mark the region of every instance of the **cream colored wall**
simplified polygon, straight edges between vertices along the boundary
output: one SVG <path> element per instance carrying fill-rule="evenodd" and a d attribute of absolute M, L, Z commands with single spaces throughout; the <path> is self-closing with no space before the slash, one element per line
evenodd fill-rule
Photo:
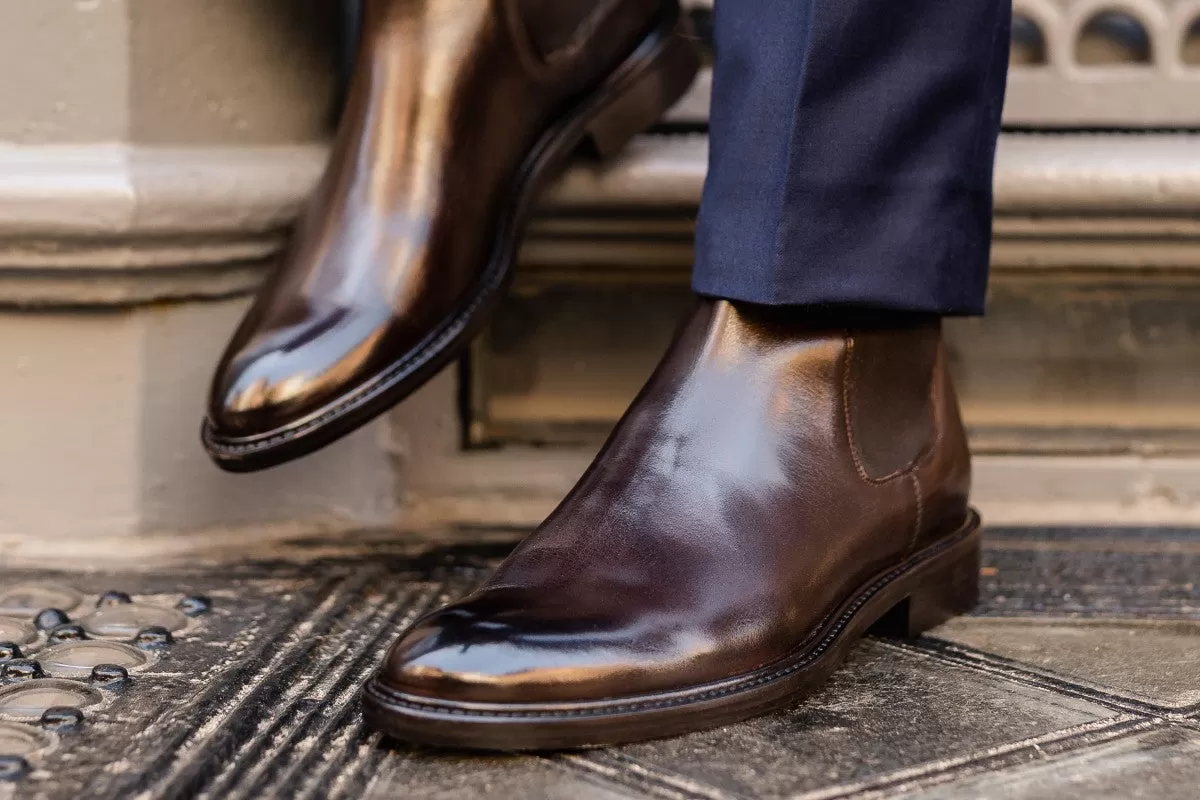
<path fill-rule="evenodd" d="M 139 143 L 159 145 L 275 145 L 323 140 L 331 126 L 336 78 L 337 3 L 326 0 L 124 0 L 130 4 L 130 90 L 134 104 L 129 136 Z"/>
<path fill-rule="evenodd" d="M 394 478 L 385 425 L 372 426 L 311 459 L 258 475 L 231 477 L 213 468 L 199 446 L 198 433 L 209 376 L 224 343 L 284 240 L 287 225 L 322 169 L 335 89 L 335 31 L 326 0 L 0 0 L 0 196 L 0 373 L 6 376 L 0 390 L 0 557 L 33 547 L 54 550 L 62 538 L 99 543 L 183 531 L 210 538 L 248 527 L 298 536 L 395 521 Z"/>
<path fill-rule="evenodd" d="M 127 135 L 131 117 L 131 85 L 129 51 L 129 0 L 0 0 L 0 95 L 0 142 L 27 145 L 121 140 Z"/>

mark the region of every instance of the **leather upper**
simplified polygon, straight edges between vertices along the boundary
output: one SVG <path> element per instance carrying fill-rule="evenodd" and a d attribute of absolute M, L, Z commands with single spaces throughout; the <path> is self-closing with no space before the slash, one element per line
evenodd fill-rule
<path fill-rule="evenodd" d="M 421 620 L 393 646 L 379 678 L 402 692 L 454 701 L 507 702 L 584 701 L 684 688 L 735 676 L 778 661 L 802 643 L 834 609 L 870 578 L 961 526 L 968 516 L 969 458 L 937 321 L 913 328 L 844 330 L 788 321 L 788 312 L 704 300 L 588 471 L 552 515 L 517 548 L 479 592 Z"/>
<path fill-rule="evenodd" d="M 235 334 L 216 370 L 207 416 L 216 433 L 228 436 L 256 436 L 303 419 L 372 379 L 430 337 L 437 325 L 464 307 L 487 266 L 522 165 L 532 147 L 572 100 L 596 84 L 638 44 L 661 10 L 661 0 L 564 1 L 552 4 L 526 0 L 366 0 L 362 51 L 326 173 L 294 231 L 287 252 Z"/>

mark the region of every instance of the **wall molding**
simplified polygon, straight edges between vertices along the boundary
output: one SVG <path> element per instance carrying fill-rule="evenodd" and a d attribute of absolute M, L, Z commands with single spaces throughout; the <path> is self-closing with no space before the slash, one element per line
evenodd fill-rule
<path fill-rule="evenodd" d="M 320 175 L 328 149 L 321 145 L 222 147 L 164 147 L 106 144 L 87 145 L 0 145 L 0 237 L 100 238 L 261 233 L 285 227 Z"/>
<path fill-rule="evenodd" d="M 1111 212 L 1122 215 L 1200 212 L 1200 133 L 1164 133 L 1160 134 L 1092 133 L 1068 134 L 1005 133 L 1000 136 L 995 171 L 996 209 L 999 214 L 1036 212 L 1063 215 Z M 708 141 L 701 133 L 672 136 L 642 136 L 614 161 L 604 166 L 577 165 L 553 191 L 549 204 L 553 209 L 573 212 L 618 207 L 696 207 L 707 169 Z"/>
<path fill-rule="evenodd" d="M 220 297 L 252 291 L 281 247 L 287 227 L 319 177 L 327 152 L 324 146 L 200 147 L 176 148 L 101 144 L 72 146 L 0 146 L 0 306 L 124 305 L 174 299 Z"/>
<path fill-rule="evenodd" d="M 328 151 L 322 145 L 225 148 L 169 148 L 104 144 L 87 146 L 0 146 L 0 306 L 101 306 L 229 296 L 253 291 L 281 248 L 287 227 L 319 178 Z M 1001 137 L 996 170 L 996 262 L 999 267 L 1029 267 L 1198 269 L 1200 256 L 1200 134 L 1006 134 Z M 691 259 L 689 219 L 698 204 L 707 166 L 708 140 L 702 134 L 642 136 L 616 160 L 603 166 L 579 163 L 551 191 L 523 253 L 528 266 L 648 265 L 686 267 Z"/>

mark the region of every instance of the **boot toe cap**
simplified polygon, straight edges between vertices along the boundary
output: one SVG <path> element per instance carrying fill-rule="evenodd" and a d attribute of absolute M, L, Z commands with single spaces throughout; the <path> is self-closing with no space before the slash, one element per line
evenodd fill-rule
<path fill-rule="evenodd" d="M 387 333 L 387 316 L 381 313 L 351 313 L 343 309 L 330 320 L 309 320 L 305 324 L 245 337 L 246 343 L 232 348 L 216 372 L 209 401 L 208 425 L 217 438 L 247 438 L 271 434 L 321 412 L 342 397 L 352 393 L 380 369 L 378 347 Z"/>
<path fill-rule="evenodd" d="M 614 685 L 620 683 L 619 675 L 630 662 L 629 655 L 581 637 L 564 647 L 574 636 L 569 633 L 531 630 L 531 625 L 487 621 L 453 608 L 434 614 L 402 636 L 390 649 L 378 676 L 381 683 L 398 692 L 453 702 L 520 703 L 591 699 L 610 695 Z"/>
<path fill-rule="evenodd" d="M 285 353 L 275 351 L 242 360 L 217 380 L 208 411 L 208 421 L 215 433 L 228 437 L 247 437 L 269 433 L 305 417 L 318 409 L 329 393 L 328 384 L 312 373 L 304 359 Z"/>

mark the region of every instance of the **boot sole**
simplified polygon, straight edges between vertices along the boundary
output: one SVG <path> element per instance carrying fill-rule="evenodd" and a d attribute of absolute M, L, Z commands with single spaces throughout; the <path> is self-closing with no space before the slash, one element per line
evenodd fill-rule
<path fill-rule="evenodd" d="M 202 423 L 202 442 L 217 465 L 230 472 L 248 472 L 268 468 L 300 457 L 332 443 L 401 402 L 460 355 L 480 329 L 511 282 L 518 241 L 542 189 L 563 170 L 573 153 L 588 142 L 602 159 L 616 153 L 635 136 L 655 124 L 688 90 L 700 66 L 700 57 L 689 27 L 675 0 L 670 1 L 658 26 L 613 73 L 540 138 L 519 169 L 511 212 L 501 223 L 491 259 L 474 288 L 467 293 L 471 303 L 446 319 L 424 341 L 368 383 L 328 404 L 325 408 L 278 429 L 248 437 L 229 436 L 217 430 L 210 418 Z"/>
<path fill-rule="evenodd" d="M 789 656 L 759 670 L 713 683 L 653 694 L 582 702 L 508 704 L 448 701 L 403 693 L 374 678 L 363 689 L 363 713 L 368 725 L 400 740 L 439 747 L 506 752 L 575 749 L 643 741 L 719 727 L 779 709 L 811 693 L 841 664 L 854 643 L 869 633 L 910 638 L 974 608 L 979 598 L 980 520 L 973 510 L 961 529 L 862 586 Z"/>

